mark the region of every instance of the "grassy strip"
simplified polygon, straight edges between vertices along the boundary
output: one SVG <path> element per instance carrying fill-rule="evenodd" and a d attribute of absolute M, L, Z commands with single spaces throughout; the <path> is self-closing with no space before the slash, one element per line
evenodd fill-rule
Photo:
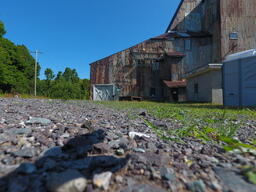
<path fill-rule="evenodd" d="M 154 126 L 152 123 L 145 120 L 145 123 L 155 131 L 157 135 L 164 139 L 175 140 L 179 140 L 178 138 L 192 137 L 201 139 L 205 141 L 221 142 L 226 144 L 222 147 L 228 151 L 231 150 L 237 149 L 242 150 L 247 149 L 251 149 L 255 150 L 255 141 L 251 141 L 250 144 L 246 144 L 239 141 L 233 138 L 240 127 L 245 126 L 248 120 L 254 120 L 256 116 L 256 110 L 246 108 L 242 109 L 238 108 L 225 108 L 219 105 L 205 104 L 174 104 L 166 103 L 144 102 L 100 102 L 100 103 L 113 108 L 131 111 L 138 109 L 145 109 L 152 115 L 158 118 L 163 119 L 168 119 L 174 122 L 174 124 L 181 125 L 176 129 L 164 130 L 160 128 Z"/>

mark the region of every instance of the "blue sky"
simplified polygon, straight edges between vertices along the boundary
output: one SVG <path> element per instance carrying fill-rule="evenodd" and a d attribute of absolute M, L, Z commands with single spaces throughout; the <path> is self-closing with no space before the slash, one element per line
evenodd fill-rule
<path fill-rule="evenodd" d="M 44 53 L 39 57 L 39 61 L 42 68 L 40 77 L 44 78 L 44 70 L 49 67 L 56 73 L 65 69 L 65 67 L 76 68 L 80 78 L 89 78 L 90 71 L 89 66 L 90 63 L 134 45 L 154 36 L 164 33 L 178 5 L 180 0 L 6 0 L 1 2 L 0 11 L 0 18 L 5 24 L 7 31 L 5 37 L 11 40 L 17 44 L 24 44 L 31 50 L 38 49 Z"/>

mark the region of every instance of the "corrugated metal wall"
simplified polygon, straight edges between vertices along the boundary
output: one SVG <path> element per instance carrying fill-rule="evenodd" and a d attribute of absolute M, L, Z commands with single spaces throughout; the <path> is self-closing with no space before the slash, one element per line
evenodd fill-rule
<path fill-rule="evenodd" d="M 222 58 L 229 54 L 246 50 L 256 48 L 256 11 L 256 0 L 222 0 L 221 3 L 221 42 Z M 230 33 L 234 32 L 238 33 L 237 34 L 237 40 L 233 39 L 234 40 L 230 39 Z"/>

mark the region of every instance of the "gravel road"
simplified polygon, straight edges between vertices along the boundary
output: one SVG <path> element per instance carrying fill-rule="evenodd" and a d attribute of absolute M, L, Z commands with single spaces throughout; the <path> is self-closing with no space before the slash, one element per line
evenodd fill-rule
<path fill-rule="evenodd" d="M 256 169 L 256 153 L 228 153 L 215 143 L 207 143 L 191 138 L 183 139 L 182 144 L 174 141 L 163 141 L 148 127 L 143 118 L 160 126 L 172 126 L 170 122 L 154 118 L 145 112 L 138 112 L 136 118 L 129 118 L 129 114 L 85 101 L 72 101 L 25 99 L 14 98 L 10 99 L 0 99 L 0 192 L 38 192 L 51 191 L 55 192 L 118 191 L 125 192 L 188 191 L 196 192 L 217 191 L 256 192 L 256 185 L 250 183 L 245 175 L 245 168 Z M 239 131 L 244 134 L 255 134 L 255 122 L 251 121 L 248 126 Z"/>

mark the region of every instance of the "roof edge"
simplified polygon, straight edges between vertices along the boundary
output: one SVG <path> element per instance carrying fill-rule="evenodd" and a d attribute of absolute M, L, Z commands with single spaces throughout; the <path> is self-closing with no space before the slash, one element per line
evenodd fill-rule
<path fill-rule="evenodd" d="M 167 33 L 169 29 L 173 23 L 182 5 L 185 0 L 181 0 L 181 1 L 174 15 L 173 15 L 172 19 L 165 32 Z"/>

